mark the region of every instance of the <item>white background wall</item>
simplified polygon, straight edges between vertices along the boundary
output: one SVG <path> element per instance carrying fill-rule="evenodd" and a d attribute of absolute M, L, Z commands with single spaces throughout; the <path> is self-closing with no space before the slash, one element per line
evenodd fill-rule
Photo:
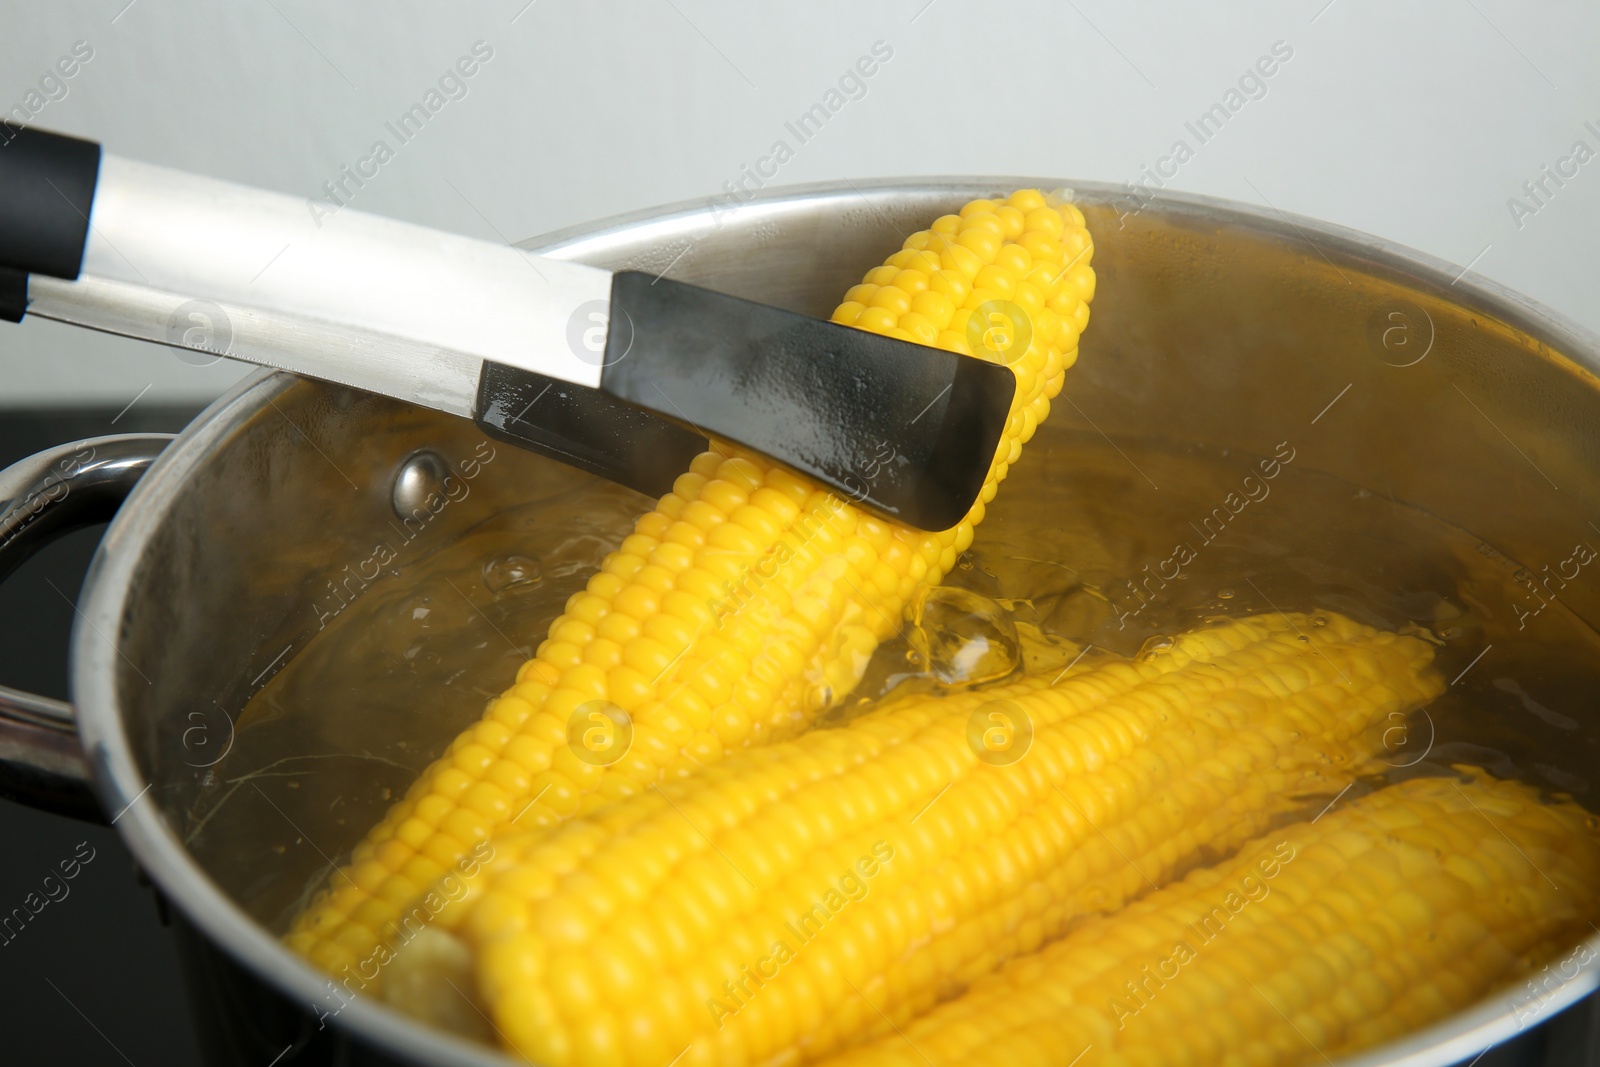
<path fill-rule="evenodd" d="M 722 0 L 504 0 L 431 4 L 372 0 L 53 0 L 48 4 L 9 4 L 0 19 L 0 111 L 20 105 L 78 40 L 95 55 L 33 119 L 37 125 L 100 140 L 116 153 L 306 196 L 369 152 L 384 130 L 480 39 L 495 55 L 356 197 L 355 207 L 493 239 L 515 239 L 641 207 L 713 195 L 787 136 L 783 126 L 819 100 L 880 39 L 894 54 L 816 138 L 799 147 L 772 184 L 896 175 L 980 173 L 1130 181 L 1191 134 L 1184 130 L 1280 40 L 1294 55 L 1169 184 L 1173 187 L 1274 206 L 1386 236 L 1494 277 L 1599 330 L 1600 306 L 1592 299 L 1600 228 L 1600 160 L 1587 165 L 1519 228 L 1506 202 L 1581 139 L 1600 151 L 1600 63 L 1600 9 L 1591 4 L 1497 0 L 1233 0 L 1225 5 L 1071 0 L 745 3 Z M 36 322 L 0 327 L 0 404 L 192 400 L 215 395 L 242 371 L 227 364 L 197 369 L 166 349 Z"/>

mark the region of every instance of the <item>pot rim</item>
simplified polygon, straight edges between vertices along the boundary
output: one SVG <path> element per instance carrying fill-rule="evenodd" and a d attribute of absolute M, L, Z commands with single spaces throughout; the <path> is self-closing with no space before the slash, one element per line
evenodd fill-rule
<path fill-rule="evenodd" d="M 269 402 L 300 380 L 284 372 L 260 371 L 245 378 L 212 404 L 164 451 L 118 513 L 94 556 L 71 637 L 71 681 L 80 735 L 102 804 L 141 868 L 198 929 L 241 964 L 270 982 L 282 995 L 311 1009 L 326 1001 L 331 982 L 235 905 L 206 875 L 156 809 L 140 801 L 152 787 L 139 772 L 118 708 L 118 649 L 108 636 L 119 633 L 140 553 L 162 524 L 174 492 L 209 454 Z M 1175 225 L 1240 230 L 1306 248 L 1308 260 L 1319 256 L 1337 271 L 1338 260 L 1498 319 L 1582 367 L 1600 390 L 1600 336 L 1504 285 L 1407 247 L 1348 228 L 1221 198 L 1163 191 L 1140 209 Z M 861 200 L 874 207 L 902 197 L 975 196 L 1006 188 L 1069 188 L 1076 203 L 1114 205 L 1131 195 L 1114 184 L 1046 179 L 945 176 L 833 181 L 767 188 L 733 206 L 720 196 L 636 211 L 521 242 L 518 246 L 568 260 L 597 261 L 642 238 L 698 238 L 721 228 L 720 217 L 775 219 L 826 201 Z M 1516 1003 L 1502 991 L 1434 1025 L 1340 1062 L 1340 1067 L 1441 1067 L 1464 1060 L 1522 1030 Z M 403 1061 L 500 1067 L 515 1062 L 496 1050 L 429 1028 L 368 997 L 358 996 L 341 1010 L 334 1023 Z M 1577 974 L 1537 999 L 1540 1021 L 1600 987 L 1600 969 L 1580 967 Z M 1600 957 L 1599 934 L 1583 943 L 1592 958 Z"/>

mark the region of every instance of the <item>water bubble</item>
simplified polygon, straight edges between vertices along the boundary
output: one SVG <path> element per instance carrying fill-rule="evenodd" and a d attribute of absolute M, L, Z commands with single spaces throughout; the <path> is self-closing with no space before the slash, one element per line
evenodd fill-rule
<path fill-rule="evenodd" d="M 1446 627 L 1438 630 L 1438 636 L 1444 640 L 1452 640 L 1462 635 L 1462 629 L 1458 627 Z"/>
<path fill-rule="evenodd" d="M 1217 595 L 1219 599 L 1226 600 L 1232 599 L 1237 594 L 1230 588 L 1225 588 L 1218 591 Z"/>
<path fill-rule="evenodd" d="M 1154 635 L 1146 640 L 1141 646 L 1136 656 L 1137 659 L 1146 660 L 1156 655 L 1170 651 L 1175 643 L 1172 637 L 1165 635 Z"/>
<path fill-rule="evenodd" d="M 538 584 L 544 576 L 538 560 L 522 555 L 510 555 L 485 563 L 483 570 L 483 582 L 491 594 L 495 595 L 514 587 Z"/>
<path fill-rule="evenodd" d="M 1015 623 L 996 602 L 972 592 L 941 585 L 925 592 L 913 604 L 909 642 L 913 651 L 927 663 L 927 672 L 946 686 L 966 686 L 1003 678 L 1015 672 L 1021 660 L 1021 645 Z"/>
<path fill-rule="evenodd" d="M 1312 622 L 1313 626 L 1319 628 L 1328 626 L 1328 621 L 1327 617 L 1320 615 L 1314 616 Z"/>
<path fill-rule="evenodd" d="M 380 628 L 395 656 L 410 660 L 421 654 L 432 642 L 460 632 L 478 620 L 478 608 L 462 594 L 474 595 L 470 586 L 454 588 L 443 582 L 428 581 L 420 585 L 408 595 L 384 608 L 397 625 Z"/>

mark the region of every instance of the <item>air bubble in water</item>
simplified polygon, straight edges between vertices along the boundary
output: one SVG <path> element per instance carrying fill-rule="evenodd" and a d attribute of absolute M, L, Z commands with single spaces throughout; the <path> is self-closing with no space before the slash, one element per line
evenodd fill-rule
<path fill-rule="evenodd" d="M 1156 635 L 1149 638 L 1141 645 L 1136 658 L 1143 660 L 1171 650 L 1175 643 L 1172 637 L 1164 635 Z"/>
<path fill-rule="evenodd" d="M 1217 595 L 1220 599 L 1225 600 L 1231 599 L 1235 596 L 1235 592 L 1231 589 L 1225 588 L 1218 591 Z"/>
<path fill-rule="evenodd" d="M 909 640 L 912 650 L 925 660 L 927 673 L 946 686 L 966 686 L 1003 678 L 1016 671 L 1021 659 L 1020 640 L 1014 623 L 1001 606 L 989 599 L 966 590 L 942 586 L 927 591 L 914 602 Z"/>
<path fill-rule="evenodd" d="M 483 570 L 483 581 L 491 594 L 496 595 L 512 587 L 533 585 L 541 581 L 543 576 L 541 566 L 537 560 L 521 555 L 509 555 L 486 563 Z"/>

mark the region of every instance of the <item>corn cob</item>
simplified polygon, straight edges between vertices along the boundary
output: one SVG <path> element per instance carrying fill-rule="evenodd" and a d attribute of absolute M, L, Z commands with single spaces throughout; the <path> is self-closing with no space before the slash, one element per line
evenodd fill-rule
<path fill-rule="evenodd" d="M 1317 819 L 1265 834 L 1220 866 L 1205 869 L 1006 967 L 912 1024 L 827 1062 L 833 1067 L 967 1067 L 973 1063 L 1064 1065 L 1081 1055 L 1083 1066 L 1311 1063 L 1372 1046 L 1439 1020 L 1552 959 L 1589 933 L 1600 898 L 1600 835 L 1595 817 L 1570 802 L 1542 804 L 1531 788 L 1458 767 L 1470 780 L 1419 778 L 1380 790 Z M 1507 998 L 1514 1011 L 1544 995 L 1536 988 Z"/>
<path fill-rule="evenodd" d="M 1375 723 L 1431 697 L 1439 688 L 1425 641 L 1372 630 L 1346 619 L 1272 615 L 1197 631 L 1146 657 L 1078 670 L 1052 686 L 1047 675 L 986 691 L 907 699 L 838 728 L 748 753 L 595 813 L 550 835 L 512 835 L 495 840 L 495 856 L 433 928 L 450 932 L 457 945 L 398 953 L 386 996 L 403 1009 L 438 1020 L 437 1006 L 460 1001 L 444 980 L 476 994 L 509 1048 L 538 1063 L 663 1065 L 807 1060 L 917 1013 L 1018 953 L 1031 952 L 1085 914 L 1112 908 L 1218 851 L 1235 847 L 1312 793 L 1332 794 L 1351 781 Z M 1012 730 L 998 751 L 1032 735 L 1020 758 L 995 758 L 984 730 Z"/>
<path fill-rule="evenodd" d="M 961 524 L 941 533 L 925 533 L 875 518 L 760 457 L 719 446 L 701 455 L 570 602 L 514 685 L 423 774 L 295 922 L 286 943 L 331 974 L 360 963 L 393 935 L 395 921 L 474 846 L 509 827 L 541 828 L 715 761 L 726 752 L 797 734 L 858 681 L 875 646 L 898 626 L 903 609 L 918 589 L 935 585 L 966 548 L 1006 472 L 1049 409 L 1076 354 L 1094 285 L 1090 240 L 1078 209 L 1024 189 L 1002 201 L 976 200 L 912 237 L 838 307 L 836 322 L 1008 363 L 1018 377 L 1012 412 L 978 502 Z M 632 729 L 631 744 L 615 761 L 591 758 L 567 741 L 573 720 Z M 998 302 L 1006 309 L 998 333 L 989 320 Z"/>

